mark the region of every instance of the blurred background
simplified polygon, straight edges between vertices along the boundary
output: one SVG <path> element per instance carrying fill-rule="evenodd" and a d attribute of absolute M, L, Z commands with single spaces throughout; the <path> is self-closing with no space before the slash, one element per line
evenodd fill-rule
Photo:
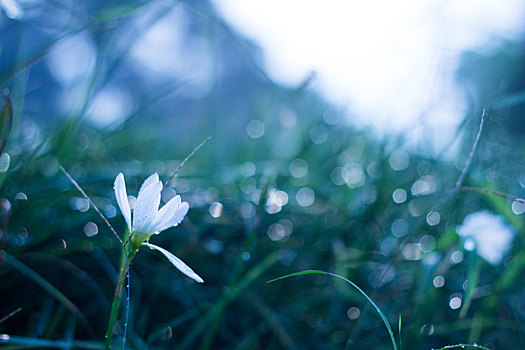
<path fill-rule="evenodd" d="M 305 2 L 181 1 L 134 1 L 0 0 L 0 85 L 5 91 L 1 103 L 0 207 L 1 211 L 0 250 L 0 342 L 6 348 L 102 348 L 118 271 L 121 246 L 90 205 L 59 170 L 59 164 L 66 168 L 121 234 L 126 227 L 113 195 L 113 182 L 119 171 L 125 173 L 129 195 L 136 196 L 142 180 L 156 171 L 165 182 L 181 162 L 208 135 L 213 138 L 191 158 L 162 194 L 164 203 L 177 193 L 191 205 L 184 223 L 151 239 L 180 257 L 206 281 L 196 285 L 158 255 L 143 248 L 132 263 L 127 347 L 141 349 L 387 349 L 393 346 L 378 314 L 354 288 L 328 276 L 304 276 L 266 284 L 268 280 L 301 270 L 316 269 L 335 273 L 357 283 L 378 305 L 390 322 L 402 349 L 431 349 L 459 343 L 477 343 L 492 349 L 525 348 L 525 291 L 521 278 L 525 269 L 523 192 L 525 185 L 525 5 L 521 0 L 496 4 L 490 1 L 396 2 L 373 1 L 363 4 Z M 464 184 L 477 191 L 454 191 L 476 138 L 484 108 L 484 126 Z M 113 343 L 121 346 L 126 306 Z"/>

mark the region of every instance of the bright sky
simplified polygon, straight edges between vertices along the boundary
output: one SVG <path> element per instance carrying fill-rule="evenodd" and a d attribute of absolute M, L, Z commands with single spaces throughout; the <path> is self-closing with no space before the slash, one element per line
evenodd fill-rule
<path fill-rule="evenodd" d="M 454 75 L 461 52 L 470 51 L 486 54 L 497 47 L 497 38 L 514 39 L 524 34 L 525 4 L 524 0 L 443 0 L 353 1 L 273 0 L 257 1 L 235 0 L 213 0 L 220 14 L 242 34 L 258 43 L 263 48 L 263 66 L 274 81 L 293 86 L 299 85 L 312 71 L 316 72 L 315 88 L 329 101 L 354 113 L 351 122 L 358 126 L 371 126 L 380 134 L 386 131 L 410 131 L 413 144 L 428 136 L 429 129 L 434 138 L 434 145 L 439 149 L 451 139 L 455 128 L 465 114 L 467 103 L 465 92 L 454 83 Z"/>

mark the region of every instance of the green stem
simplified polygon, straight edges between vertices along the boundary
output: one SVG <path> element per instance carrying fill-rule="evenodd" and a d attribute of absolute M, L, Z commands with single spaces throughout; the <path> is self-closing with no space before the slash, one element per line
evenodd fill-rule
<path fill-rule="evenodd" d="M 110 349 L 112 338 L 114 328 L 117 320 L 120 307 L 121 301 L 122 292 L 128 269 L 131 261 L 135 255 L 137 251 L 131 251 L 128 255 L 127 259 L 122 259 L 120 271 L 113 299 L 111 311 L 107 330 L 106 332 L 105 349 L 108 350 Z"/>

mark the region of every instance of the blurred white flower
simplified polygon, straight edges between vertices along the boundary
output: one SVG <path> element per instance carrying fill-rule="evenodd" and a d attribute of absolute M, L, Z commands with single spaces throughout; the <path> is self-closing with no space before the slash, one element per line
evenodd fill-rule
<path fill-rule="evenodd" d="M 115 195 L 120 209 L 125 219 L 129 232 L 133 234 L 131 241 L 132 249 L 137 250 L 141 245 L 145 245 L 152 249 L 159 251 L 178 269 L 189 277 L 200 283 L 204 282 L 196 273 L 179 259 L 165 249 L 149 243 L 149 239 L 153 234 L 157 234 L 171 227 L 177 226 L 184 218 L 188 211 L 189 207 L 188 202 L 181 202 L 181 197 L 178 195 L 169 200 L 159 211 L 159 208 L 163 186 L 157 173 L 155 173 L 147 178 L 142 185 L 139 191 L 134 208 L 133 215 L 133 222 L 131 216 L 131 210 L 127 195 L 125 182 L 123 174 L 119 173 L 116 178 L 114 185 Z"/>
<path fill-rule="evenodd" d="M 21 19 L 23 15 L 23 11 L 16 0 L 0 0 L 0 7 L 5 13 L 8 18 L 13 19 Z"/>
<path fill-rule="evenodd" d="M 457 227 L 458 234 L 466 239 L 465 247 L 470 250 L 475 249 L 478 255 L 492 265 L 497 265 L 501 263 L 511 246 L 515 231 L 499 216 L 497 216 L 486 210 L 477 212 L 467 215 L 464 220 L 463 224 Z"/>

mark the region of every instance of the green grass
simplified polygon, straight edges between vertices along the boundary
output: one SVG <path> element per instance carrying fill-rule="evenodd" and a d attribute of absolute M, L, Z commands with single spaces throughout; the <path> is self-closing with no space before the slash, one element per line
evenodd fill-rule
<path fill-rule="evenodd" d="M 10 161 L 0 173 L 0 342 L 5 349 L 35 348 L 102 349 L 122 257 L 122 245 L 94 209 L 95 204 L 119 234 L 127 229 L 114 198 L 113 183 L 116 175 L 123 171 L 130 189 L 137 189 L 146 177 L 157 171 L 165 184 L 178 169 L 165 194 L 176 192 L 192 206 L 182 224 L 150 239 L 187 262 L 206 282 L 196 284 L 146 248 L 131 263 L 129 275 L 129 305 L 125 299 L 117 318 L 112 348 L 134 349 L 456 349 L 516 349 L 525 347 L 525 311 L 523 307 L 525 259 L 523 214 L 514 213 L 511 204 L 523 195 L 524 142 L 505 133 L 501 111 L 488 108 L 482 133 L 478 132 L 481 108 L 474 108 L 458 130 L 459 146 L 457 160 L 410 150 L 407 168 L 394 171 L 390 158 L 394 151 L 406 149 L 404 135 L 377 139 L 370 130 L 358 130 L 342 121 L 346 116 L 326 104 L 306 86 L 293 89 L 274 84 L 263 72 L 255 49 L 217 16 L 207 3 L 174 3 L 188 17 L 190 42 L 214 43 L 213 59 L 225 70 L 207 94 L 194 96 L 186 81 L 146 79 L 132 69 L 129 56 L 146 29 L 164 18 L 171 8 L 161 1 L 97 5 L 39 4 L 70 13 L 72 20 L 58 29 L 50 15 L 29 16 L 21 22 L 1 22 L 0 88 L 9 90 L 0 101 L 0 145 Z M 45 63 L 51 49 L 79 33 L 88 36 L 98 51 L 93 72 L 85 82 L 88 88 L 73 116 L 52 105 L 66 104 Z M 502 217 L 517 232 L 511 249 L 501 264 L 492 266 L 468 249 L 455 230 L 467 214 L 486 209 Z M 87 111 L 94 96 L 107 86 L 122 88 L 133 96 L 133 106 L 122 122 L 104 130 L 91 125 Z M 264 122 L 265 134 L 254 140 L 245 131 L 251 118 Z M 61 171 L 62 165 L 94 203 L 87 208 L 83 197 Z M 520 104 L 518 93 L 496 99 L 498 107 Z M 433 190 L 416 195 L 411 189 L 417 181 L 425 181 Z M 293 127 L 283 127 L 281 113 L 294 113 L 296 122 Z M 406 190 L 407 199 L 396 204 L 391 196 L 396 189 Z M 187 162 L 183 161 L 209 134 L 213 137 Z M 97 224 L 98 234 L 88 237 L 83 230 L 87 223 Z M 428 212 L 439 211 L 440 221 L 433 226 L 427 222 Z M 309 134 L 324 131 L 327 140 L 316 143 Z M 222 205 L 220 215 L 211 216 L 210 207 L 215 201 Z M 453 310 L 449 304 L 453 295 L 461 297 L 461 307 Z M 301 195 L 315 193 L 314 203 L 305 206 Z M 39 42 L 29 29 L 47 33 Z M 264 283 L 301 275 L 299 280 Z M 19 34 L 25 41 L 13 40 L 7 33 Z M 322 116 L 339 115 L 339 123 Z M 307 170 L 293 171 L 306 161 Z M 471 152 L 470 168 L 464 168 Z"/>
<path fill-rule="evenodd" d="M 343 280 L 357 290 L 361 294 L 365 297 L 367 301 L 371 304 L 380 316 L 387 330 L 389 336 L 391 340 L 393 349 L 396 350 L 398 349 L 397 343 L 392 329 L 389 322 L 384 314 L 381 310 L 371 298 L 358 286 L 353 282 L 339 275 L 322 271 L 312 270 L 308 270 L 290 274 L 270 280 L 269 283 L 285 279 L 292 277 L 313 274 L 322 274 L 334 277 Z M 399 334 L 401 327 L 401 322 L 399 322 Z"/>

